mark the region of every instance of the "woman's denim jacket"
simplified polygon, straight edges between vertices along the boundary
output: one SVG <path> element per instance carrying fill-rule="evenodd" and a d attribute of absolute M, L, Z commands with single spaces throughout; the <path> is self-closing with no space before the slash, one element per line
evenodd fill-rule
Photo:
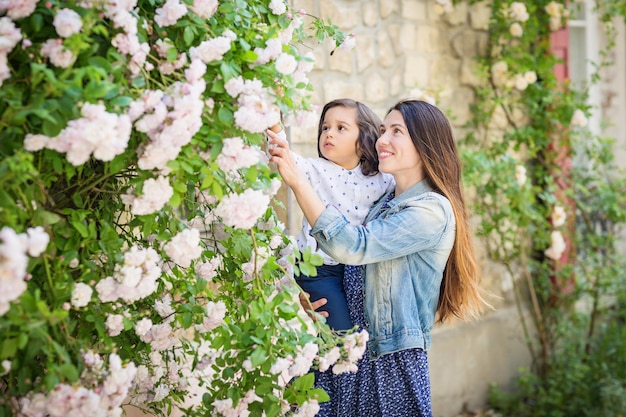
<path fill-rule="evenodd" d="M 443 196 L 433 191 L 425 179 L 391 200 L 384 208 L 385 195 L 373 206 L 363 226 L 352 227 L 340 212 L 334 207 L 329 205 L 316 222 L 311 232 L 322 249 L 338 261 L 350 265 L 366 265 L 364 287 L 365 315 L 370 336 L 369 347 L 372 358 L 408 348 L 429 349 L 444 269 L 455 240 L 455 220 L 450 202 Z"/>

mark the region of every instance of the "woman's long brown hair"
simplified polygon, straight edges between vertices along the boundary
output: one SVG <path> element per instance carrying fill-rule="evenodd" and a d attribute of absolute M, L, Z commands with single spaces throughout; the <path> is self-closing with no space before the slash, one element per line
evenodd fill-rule
<path fill-rule="evenodd" d="M 422 160 L 425 176 L 435 191 L 446 197 L 451 203 L 456 222 L 456 238 L 445 268 L 437 307 L 439 323 L 455 317 L 463 319 L 475 318 L 487 304 L 481 296 L 480 281 L 480 269 L 476 259 L 469 220 L 461 183 L 461 164 L 451 126 L 446 116 L 436 107 L 425 102 L 416 100 L 406 100 L 396 104 L 390 111 L 396 110 L 401 113 L 413 142 Z"/>

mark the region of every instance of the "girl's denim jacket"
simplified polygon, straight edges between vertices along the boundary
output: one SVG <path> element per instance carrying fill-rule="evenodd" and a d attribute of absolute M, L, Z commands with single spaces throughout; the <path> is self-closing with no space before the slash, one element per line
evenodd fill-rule
<path fill-rule="evenodd" d="M 422 180 L 392 200 L 384 207 L 385 195 L 374 205 L 362 226 L 351 226 L 341 213 L 334 207 L 329 205 L 319 217 L 311 231 L 311 235 L 317 240 L 319 247 L 338 261 L 350 265 L 365 265 L 364 298 L 365 316 L 370 337 L 369 346 L 371 358 L 409 348 L 429 349 L 443 273 L 455 239 L 455 219 L 450 202 L 443 196 L 433 191 L 427 180 Z"/>

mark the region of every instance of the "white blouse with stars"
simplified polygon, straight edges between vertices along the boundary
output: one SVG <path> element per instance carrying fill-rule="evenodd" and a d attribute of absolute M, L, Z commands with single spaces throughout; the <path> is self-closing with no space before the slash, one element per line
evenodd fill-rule
<path fill-rule="evenodd" d="M 379 173 L 372 176 L 365 176 L 362 172 L 360 165 L 350 171 L 328 160 L 321 158 L 305 158 L 293 152 L 292 153 L 298 166 L 302 170 L 324 204 L 335 206 L 347 219 L 351 225 L 358 225 L 362 223 L 372 205 L 383 195 L 395 187 L 393 177 L 389 174 Z M 316 240 L 309 234 L 311 227 L 305 219 L 303 219 L 302 228 L 296 239 L 298 246 L 301 251 L 307 246 L 311 247 L 312 252 L 318 253 L 324 257 L 324 264 L 331 265 L 339 264 L 334 259 L 317 248 Z"/>

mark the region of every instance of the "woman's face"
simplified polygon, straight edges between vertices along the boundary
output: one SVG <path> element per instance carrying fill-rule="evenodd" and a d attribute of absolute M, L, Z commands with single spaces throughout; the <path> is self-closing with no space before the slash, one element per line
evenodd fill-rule
<path fill-rule="evenodd" d="M 392 110 L 385 119 L 381 127 L 381 135 L 376 144 L 379 162 L 379 171 L 391 174 L 396 178 L 396 183 L 405 179 L 412 182 L 417 179 L 419 182 L 423 177 L 423 167 L 421 158 L 416 149 L 410 136 L 403 118 L 400 112 L 396 110 Z"/>
<path fill-rule="evenodd" d="M 319 139 L 318 144 L 321 153 L 325 158 L 346 169 L 350 170 L 356 167 L 359 163 L 359 157 L 356 150 L 359 131 L 356 109 L 340 106 L 336 106 L 327 110 L 325 114 Z"/>

